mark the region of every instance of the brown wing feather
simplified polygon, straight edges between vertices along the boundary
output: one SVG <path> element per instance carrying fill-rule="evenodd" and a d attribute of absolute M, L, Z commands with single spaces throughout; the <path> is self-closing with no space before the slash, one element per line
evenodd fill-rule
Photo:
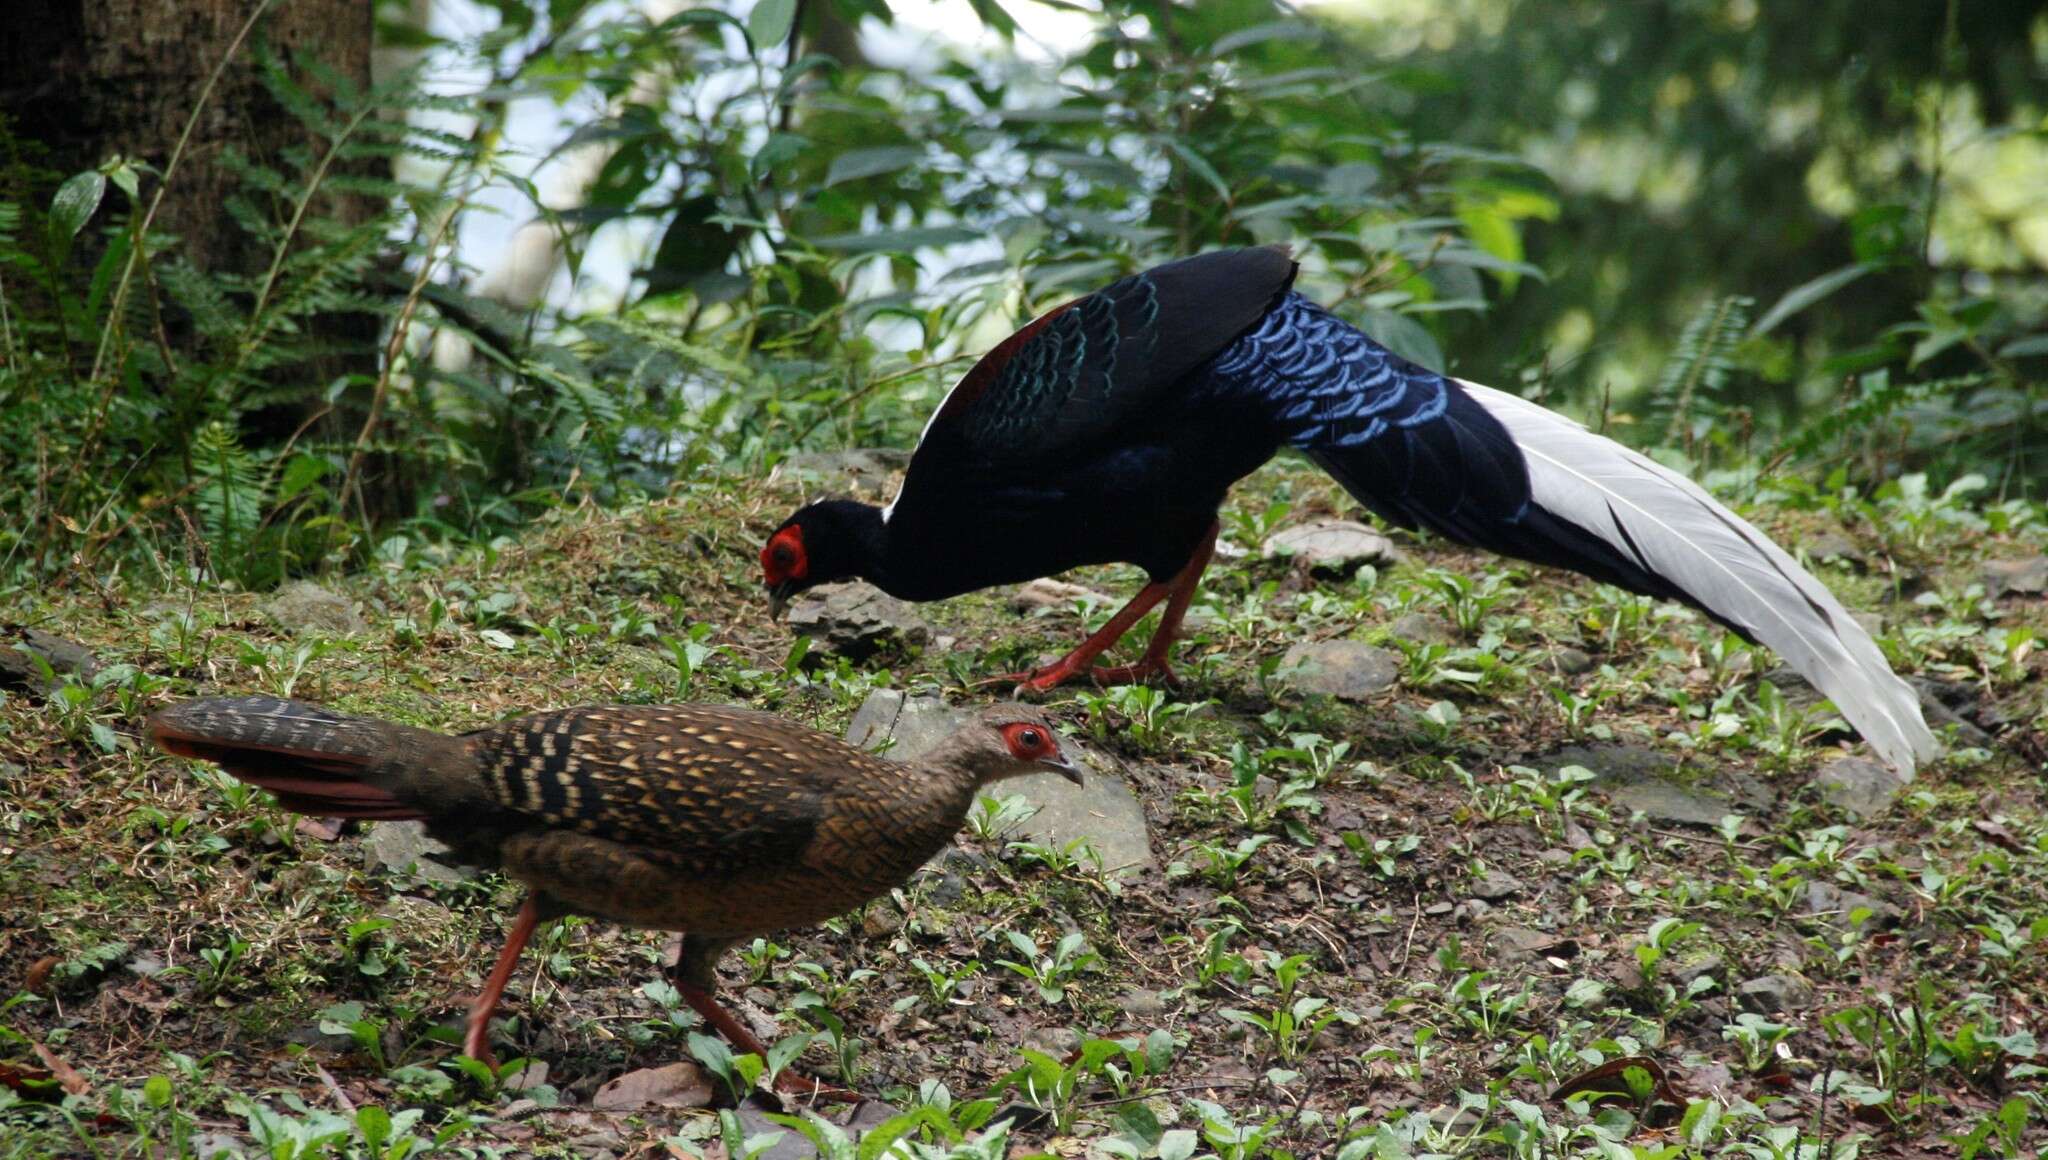
<path fill-rule="evenodd" d="M 812 842 L 833 789 L 849 778 L 902 778 L 903 769 L 832 738 L 767 714 L 730 707 L 692 705 L 579 708 L 524 718 L 472 734 L 484 786 L 504 808 L 553 828 L 576 830 L 636 849 L 682 873 L 710 875 L 800 858 Z"/>

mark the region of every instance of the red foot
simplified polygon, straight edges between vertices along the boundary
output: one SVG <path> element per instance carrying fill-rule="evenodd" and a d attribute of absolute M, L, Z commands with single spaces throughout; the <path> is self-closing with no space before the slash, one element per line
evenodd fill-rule
<path fill-rule="evenodd" d="M 1133 665 L 1111 666 L 1071 665 L 1061 661 L 1032 671 L 1006 674 L 976 682 L 976 687 L 1013 685 L 1017 693 L 1043 693 L 1068 683 L 1089 683 L 1099 687 L 1144 683 L 1155 679 L 1170 687 L 1179 687 L 1181 682 L 1167 661 L 1147 659 Z"/>

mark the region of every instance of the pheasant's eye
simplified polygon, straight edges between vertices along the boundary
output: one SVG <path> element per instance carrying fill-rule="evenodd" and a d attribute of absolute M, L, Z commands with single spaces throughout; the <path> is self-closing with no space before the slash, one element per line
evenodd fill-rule
<path fill-rule="evenodd" d="M 1001 734 L 1011 754 L 1020 761 L 1035 761 L 1046 756 L 1055 749 L 1045 728 L 1024 723 L 1012 723 L 1001 727 Z"/>
<path fill-rule="evenodd" d="M 794 562 L 794 552 L 785 544 L 775 544 L 772 550 L 772 558 L 776 563 L 786 567 Z"/>

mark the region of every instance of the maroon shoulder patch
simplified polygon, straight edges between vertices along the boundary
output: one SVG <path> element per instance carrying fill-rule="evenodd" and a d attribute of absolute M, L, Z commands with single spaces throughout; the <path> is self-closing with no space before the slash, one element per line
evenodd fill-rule
<path fill-rule="evenodd" d="M 1016 356 L 1017 352 L 1056 317 L 1084 299 L 1076 298 L 1049 310 L 1000 342 L 983 356 L 956 384 L 941 403 L 928 425 L 931 429 L 959 417 L 959 413 L 987 391 L 1001 371 Z"/>

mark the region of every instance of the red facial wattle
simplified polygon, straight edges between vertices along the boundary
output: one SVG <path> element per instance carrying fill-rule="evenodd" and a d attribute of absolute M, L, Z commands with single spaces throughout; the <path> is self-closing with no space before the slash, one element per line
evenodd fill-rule
<path fill-rule="evenodd" d="M 792 524 L 775 533 L 761 551 L 760 559 L 765 586 L 776 588 L 801 582 L 808 574 L 808 560 L 801 527 Z"/>

